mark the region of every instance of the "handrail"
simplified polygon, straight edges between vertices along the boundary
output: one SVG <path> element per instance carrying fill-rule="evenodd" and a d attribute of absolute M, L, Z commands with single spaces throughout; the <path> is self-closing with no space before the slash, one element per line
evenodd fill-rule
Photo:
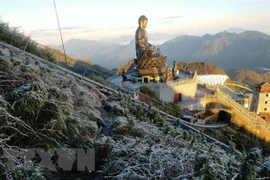
<path fill-rule="evenodd" d="M 218 98 L 223 102 L 231 107 L 233 107 L 235 112 L 245 119 L 244 120 L 255 126 L 257 128 L 261 128 L 270 138 L 270 125 L 266 121 L 256 114 L 249 111 L 236 102 L 228 95 L 223 91 L 221 89 L 217 89 L 216 93 Z"/>
<path fill-rule="evenodd" d="M 250 86 L 240 82 L 234 81 L 231 82 L 233 83 L 227 82 L 226 81 L 225 85 L 237 86 L 250 91 L 252 92 L 253 91 L 251 87 Z"/>

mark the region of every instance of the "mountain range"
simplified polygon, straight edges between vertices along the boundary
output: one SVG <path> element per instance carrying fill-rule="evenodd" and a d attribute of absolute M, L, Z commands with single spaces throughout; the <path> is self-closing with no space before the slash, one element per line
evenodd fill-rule
<path fill-rule="evenodd" d="M 255 70 L 256 67 L 264 67 L 269 68 L 270 64 L 270 36 L 257 31 L 246 31 L 242 33 L 238 34 L 234 33 L 229 33 L 225 31 L 214 35 L 207 34 L 202 37 L 192 36 L 180 36 L 172 40 L 168 41 L 163 44 L 159 46 L 162 51 L 166 53 L 168 57 L 170 62 L 173 60 L 183 62 L 200 62 L 200 61 L 212 63 L 220 67 L 226 71 L 232 68 L 243 68 L 248 69 Z"/>
<path fill-rule="evenodd" d="M 162 53 L 167 55 L 167 64 L 171 66 L 173 60 L 180 62 L 208 62 L 217 65 L 226 71 L 233 68 L 242 68 L 257 71 L 259 67 L 270 68 L 270 36 L 258 31 L 246 31 L 242 32 L 242 29 L 230 29 L 230 30 L 218 33 L 214 35 L 207 34 L 201 37 L 197 36 L 182 35 L 177 37 L 155 47 L 160 48 Z M 65 49 L 67 54 L 74 58 L 87 59 L 108 69 L 112 69 L 127 63 L 131 59 L 135 56 L 135 44 L 133 39 L 127 44 L 120 44 L 119 41 L 126 40 L 132 36 L 125 36 L 109 41 L 94 41 L 75 39 L 71 39 L 65 43 Z M 237 31 L 242 33 L 229 33 L 234 31 Z M 62 47 L 58 46 L 55 48 L 62 49 Z"/>

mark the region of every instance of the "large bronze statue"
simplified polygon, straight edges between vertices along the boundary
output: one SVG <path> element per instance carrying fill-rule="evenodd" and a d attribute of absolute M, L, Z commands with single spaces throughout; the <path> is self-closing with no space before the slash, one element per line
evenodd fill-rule
<path fill-rule="evenodd" d="M 155 47 L 148 42 L 148 34 L 146 30 L 145 29 L 147 26 L 148 22 L 148 18 L 144 15 L 143 15 L 139 17 L 138 22 L 139 26 L 136 31 L 135 36 L 135 46 L 136 54 L 135 63 L 139 69 L 150 69 L 154 68 L 158 69 L 164 67 L 165 65 L 166 60 L 166 56 L 161 55 L 160 51 L 158 48 L 156 51 Z"/>
<path fill-rule="evenodd" d="M 137 59 L 140 59 L 146 51 L 149 51 L 148 55 L 149 54 L 153 53 L 155 47 L 151 45 L 148 41 L 148 34 L 146 30 L 145 29 L 147 26 L 148 22 L 148 18 L 144 15 L 143 15 L 138 19 L 138 23 L 139 25 L 136 31 L 135 36 L 136 55 Z"/>

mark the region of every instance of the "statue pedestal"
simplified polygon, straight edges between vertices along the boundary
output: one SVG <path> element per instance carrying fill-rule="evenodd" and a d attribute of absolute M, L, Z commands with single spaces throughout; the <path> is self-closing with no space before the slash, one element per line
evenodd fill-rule
<path fill-rule="evenodd" d="M 131 76 L 132 76 L 133 80 L 138 81 L 143 83 L 148 82 L 159 82 L 162 80 L 164 80 L 164 77 L 166 73 L 166 69 L 167 69 L 165 65 L 166 60 L 166 56 L 161 55 L 159 56 L 152 56 L 150 57 L 146 55 L 147 56 L 144 56 L 140 59 L 135 59 L 134 62 L 137 66 L 138 68 L 133 72 Z"/>
<path fill-rule="evenodd" d="M 155 69 L 157 68 L 153 69 L 149 69 L 143 68 L 145 69 L 139 69 L 131 75 L 134 80 L 144 83 L 151 82 L 160 82 L 161 79 L 164 79 L 165 71 L 166 73 L 166 69 L 164 66 L 163 68 Z"/>
<path fill-rule="evenodd" d="M 151 57 L 147 56 L 143 56 L 142 58 L 138 60 L 136 59 L 135 63 L 138 65 L 139 69 L 153 69 L 157 68 L 157 69 L 161 68 L 165 66 L 167 56 L 161 55 L 159 56 L 155 56 Z"/>
<path fill-rule="evenodd" d="M 138 71 L 140 75 L 145 76 L 143 75 L 147 75 L 152 76 L 150 75 L 154 76 L 159 75 L 159 70 L 157 69 L 139 69 Z"/>

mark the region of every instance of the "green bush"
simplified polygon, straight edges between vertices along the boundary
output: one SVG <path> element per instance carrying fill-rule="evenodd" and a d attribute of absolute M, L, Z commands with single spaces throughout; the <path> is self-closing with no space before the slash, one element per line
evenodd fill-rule
<path fill-rule="evenodd" d="M 140 92 L 156 100 L 159 100 L 158 95 L 152 90 L 148 87 L 146 86 L 140 86 Z"/>
<path fill-rule="evenodd" d="M 168 103 L 162 106 L 162 110 L 167 113 L 176 117 L 179 117 L 180 115 L 180 106 L 172 102 Z"/>
<path fill-rule="evenodd" d="M 96 74 L 92 74 L 88 77 L 91 79 L 101 84 L 108 86 L 108 84 L 102 76 L 94 75 Z"/>

